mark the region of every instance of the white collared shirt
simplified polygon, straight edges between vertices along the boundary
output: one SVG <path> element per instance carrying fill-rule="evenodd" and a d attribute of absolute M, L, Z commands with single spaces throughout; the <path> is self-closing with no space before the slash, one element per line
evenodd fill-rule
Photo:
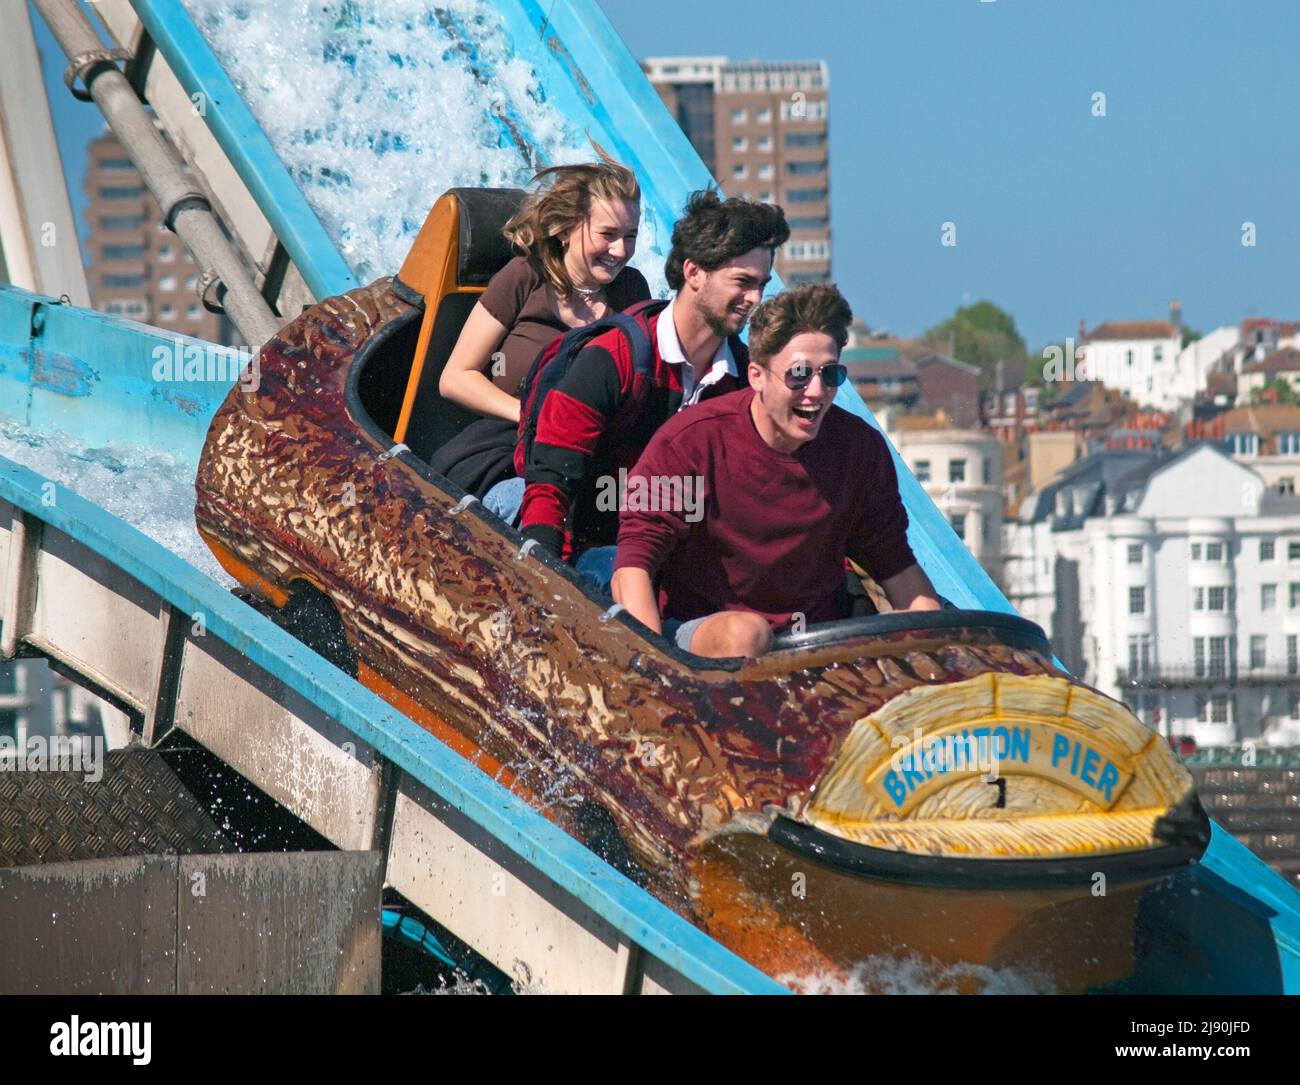
<path fill-rule="evenodd" d="M 728 375 L 738 377 L 737 368 L 728 337 L 724 337 L 706 373 L 697 381 L 694 367 L 685 356 L 675 328 L 674 307 L 677 299 L 676 294 L 671 302 L 661 311 L 657 325 L 656 344 L 660 357 L 669 364 L 682 366 L 681 381 L 683 388 L 683 397 L 680 409 L 697 403 L 703 390 Z"/>

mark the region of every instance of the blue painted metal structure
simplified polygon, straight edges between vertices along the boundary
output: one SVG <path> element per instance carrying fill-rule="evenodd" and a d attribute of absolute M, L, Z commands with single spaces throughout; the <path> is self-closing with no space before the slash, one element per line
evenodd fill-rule
<path fill-rule="evenodd" d="M 53 510 L 39 508 L 39 477 L 8 463 L 0 465 L 0 496 L 47 518 L 185 610 L 205 609 L 212 631 L 338 719 L 671 966 L 712 990 L 774 990 L 777 986 L 642 893 L 494 783 L 468 768 L 426 733 L 214 586 L 181 561 L 84 501 L 71 499 Z M 185 382 L 173 390 L 151 378 L 156 349 L 178 340 L 127 322 L 71 310 L 19 291 L 0 289 L 0 411 L 38 434 L 61 428 L 85 441 L 125 439 L 194 459 L 225 386 Z M 497 0 L 518 55 L 532 61 L 542 84 L 561 110 L 635 169 L 645 184 L 645 198 L 663 224 L 671 222 L 690 191 L 712 182 L 710 176 L 593 0 Z M 321 296 L 352 287 L 351 274 L 178 0 L 133 0 L 152 36 L 188 91 L 207 95 L 207 122 L 312 287 Z M 1255 989 L 1264 971 L 1270 989 L 1300 990 L 1300 896 L 1236 841 L 1216 828 L 1213 845 L 1196 874 L 1207 895 L 1230 898 L 1268 934 L 1265 956 L 1241 962 L 1238 989 Z M 941 592 L 959 604 L 1006 611 L 1012 609 L 905 467 L 896 458 L 915 551 Z M 865 405 L 847 386 L 836 402 L 875 423 Z M 1213 935 L 1191 921 L 1174 935 L 1199 946 Z"/>

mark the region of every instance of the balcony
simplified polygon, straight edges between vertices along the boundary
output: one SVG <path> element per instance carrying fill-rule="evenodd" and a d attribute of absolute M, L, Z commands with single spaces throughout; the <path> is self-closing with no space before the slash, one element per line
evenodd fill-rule
<path fill-rule="evenodd" d="M 1222 666 L 1173 665 L 1147 668 L 1134 672 L 1122 668 L 1116 671 L 1116 683 L 1121 689 L 1139 690 L 1148 689 L 1218 687 L 1228 685 L 1239 687 L 1296 684 L 1300 678 L 1295 671 L 1279 666 L 1252 668 L 1241 668 L 1231 661 Z"/>

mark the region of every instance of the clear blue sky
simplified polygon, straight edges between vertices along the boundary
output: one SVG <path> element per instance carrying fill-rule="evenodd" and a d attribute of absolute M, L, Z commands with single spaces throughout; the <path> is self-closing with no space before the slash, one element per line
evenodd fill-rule
<path fill-rule="evenodd" d="M 739 59 L 824 59 L 830 71 L 833 275 L 861 317 L 902 334 L 917 334 L 965 302 L 987 297 L 1012 312 L 1031 349 L 1106 319 L 1160 319 L 1176 297 L 1189 324 L 1203 331 L 1253 314 L 1300 320 L 1300 5 L 1291 0 L 1067 0 L 857 0 L 746 0 L 745 4 L 679 0 L 601 0 L 602 7 L 636 56 L 677 53 L 720 54 Z M 957 247 L 940 246 L 941 223 L 957 223 Z M 1257 223 L 1257 246 L 1241 246 L 1241 222 Z M 1090 115 L 1092 92 L 1106 93 L 1106 117 Z"/>
<path fill-rule="evenodd" d="M 715 53 L 742 59 L 825 59 L 830 68 L 833 274 L 862 318 L 900 334 L 915 335 L 966 302 L 988 297 L 1012 313 L 1031 348 L 1074 333 L 1079 320 L 1160 318 L 1177 297 L 1189 324 L 1203 331 L 1253 315 L 1300 319 L 1300 137 L 1294 115 L 1300 99 L 1300 5 L 1290 0 L 1126 0 L 858 0 L 745 0 L 599 0 L 634 54 Z M 75 102 L 61 87 L 62 57 L 38 18 L 34 19 L 49 78 L 56 82 L 55 121 L 78 208 L 86 141 L 102 127 L 94 106 Z M 940 246 L 943 222 L 957 223 L 957 246 Z M 1241 223 L 1256 223 L 1257 246 L 1241 246 Z M 1091 95 L 1105 92 L 1107 116 L 1091 116 Z"/>

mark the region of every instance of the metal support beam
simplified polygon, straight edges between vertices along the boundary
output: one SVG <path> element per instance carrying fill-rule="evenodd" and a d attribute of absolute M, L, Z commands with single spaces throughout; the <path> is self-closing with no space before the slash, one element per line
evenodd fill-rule
<path fill-rule="evenodd" d="M 14 507 L 10 529 L 10 537 L 3 589 L 3 608 L 0 612 L 0 659 L 8 660 L 14 658 L 25 634 L 35 593 L 35 564 L 40 545 L 41 521 Z"/>
<path fill-rule="evenodd" d="M 81 250 L 42 78 L 37 50 L 26 3 L 16 2 L 7 4 L 0 46 L 0 276 L 23 288 L 56 297 L 66 294 L 75 306 L 90 306 Z"/>
<path fill-rule="evenodd" d="M 155 126 L 125 75 L 114 64 L 122 58 L 119 50 L 105 51 L 101 39 L 73 0 L 33 0 L 70 61 L 67 79 L 76 94 L 78 78 L 84 82 L 85 92 L 96 102 L 162 210 L 167 222 L 193 254 L 204 275 L 216 276 L 225 286 L 224 305 L 247 345 L 255 349 L 277 332 L 282 323 L 269 308 L 234 246 L 227 240 L 206 199 L 185 176 L 179 156 Z"/>

